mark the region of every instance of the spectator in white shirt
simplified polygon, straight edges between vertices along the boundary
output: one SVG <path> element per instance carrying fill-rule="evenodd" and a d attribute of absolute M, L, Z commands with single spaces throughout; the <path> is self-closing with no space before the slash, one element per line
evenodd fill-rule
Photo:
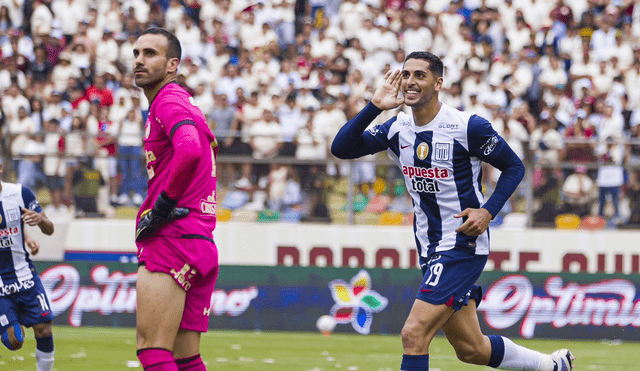
<path fill-rule="evenodd" d="M 297 146 L 295 140 L 298 134 L 299 129 L 304 125 L 305 116 L 299 106 L 297 106 L 295 93 L 290 93 L 285 100 L 285 104 L 280 106 L 277 113 L 279 122 L 282 129 L 281 133 L 283 142 L 278 155 L 288 157 L 295 156 L 296 148 Z"/>
<path fill-rule="evenodd" d="M 489 85 L 490 89 L 481 91 L 478 95 L 478 101 L 494 113 L 507 107 L 508 99 L 507 95 L 502 86 L 502 81 L 498 78 L 489 78 Z"/>
<path fill-rule="evenodd" d="M 21 92 L 19 88 L 16 84 L 12 84 L 6 91 L 2 99 L 2 109 L 5 119 L 10 123 L 18 119 L 18 112 L 19 108 L 23 107 L 28 112 L 30 109 L 30 105 L 29 101 Z"/>
<path fill-rule="evenodd" d="M 185 14 L 184 9 L 179 0 L 170 0 L 169 5 L 165 12 L 165 26 L 168 30 L 173 31 L 177 30 L 181 23 L 182 23 L 184 14 Z"/>
<path fill-rule="evenodd" d="M 113 31 L 109 28 L 105 28 L 102 39 L 96 43 L 96 48 L 95 71 L 98 76 L 109 70 L 115 67 L 115 63 L 118 57 L 119 49 L 118 43 L 113 39 Z"/>
<path fill-rule="evenodd" d="M 46 35 L 50 34 L 51 30 L 51 24 L 53 20 L 53 15 L 43 0 L 36 0 L 33 4 L 33 10 L 30 21 L 31 27 L 31 35 Z"/>
<path fill-rule="evenodd" d="M 245 79 L 239 75 L 238 66 L 228 63 L 225 67 L 226 74 L 218 82 L 216 88 L 216 94 L 226 94 L 230 104 L 235 104 L 237 100 L 237 89 L 239 88 L 243 90 L 245 95 L 248 95 L 250 90 Z"/>
<path fill-rule="evenodd" d="M 358 0 L 346 0 L 339 6 L 339 16 L 342 28 L 347 39 L 350 39 L 356 37 L 357 33 L 361 28 L 365 19 L 369 18 L 370 14 L 366 4 Z"/>
<path fill-rule="evenodd" d="M 273 84 L 280 88 L 284 92 L 287 94 L 299 90 L 302 86 L 302 80 L 300 75 L 292 66 L 293 62 L 289 59 L 285 57 L 280 64 L 280 71 L 275 77 Z"/>
<path fill-rule="evenodd" d="M 607 60 L 603 60 L 598 63 L 599 70 L 598 73 L 594 74 L 591 79 L 595 92 L 596 96 L 606 96 L 611 89 L 613 85 L 613 80 L 616 75 L 610 64 Z"/>
<path fill-rule="evenodd" d="M 595 53 L 595 57 L 599 60 L 608 59 L 608 50 L 611 46 L 616 45 L 615 37 L 616 33 L 614 26 L 616 19 L 615 15 L 611 12 L 607 10 L 602 17 L 597 18 L 598 29 L 593 32 L 590 40 L 592 49 Z"/>
<path fill-rule="evenodd" d="M 363 28 L 356 33 L 356 37 L 360 40 L 362 47 L 370 54 L 377 50 L 381 45 L 381 37 L 382 35 L 379 29 L 375 27 L 372 19 L 365 19 L 363 23 Z"/>
<path fill-rule="evenodd" d="M 306 84 L 302 84 L 299 93 L 297 94 L 296 101 L 298 106 L 309 111 L 309 109 L 313 109 L 314 113 L 320 109 L 320 101 L 314 96 L 312 92 Z"/>
<path fill-rule="evenodd" d="M 596 76 L 599 72 L 599 66 L 595 63 L 592 60 L 590 53 L 586 53 L 579 59 L 574 59 L 571 66 L 569 70 L 569 75 L 573 84 L 573 88 L 574 94 L 581 98 L 579 94 L 581 84 L 585 84 L 580 80 L 586 79 L 591 83 L 594 76 Z"/>
<path fill-rule="evenodd" d="M 535 162 L 546 162 L 550 164 L 556 164 L 561 158 L 564 148 L 564 137 L 554 128 L 555 118 L 551 116 L 548 111 L 543 111 L 540 115 L 540 122 L 538 128 L 531 133 L 529 147 L 532 155 Z"/>
<path fill-rule="evenodd" d="M 17 68 L 16 58 L 12 57 L 8 57 L 0 61 L 4 64 L 4 68 L 0 70 L 0 92 L 6 89 L 13 83 L 14 79 L 20 89 L 24 90 L 28 88 L 27 83 L 27 79 L 24 73 Z"/>
<path fill-rule="evenodd" d="M 85 16 L 87 9 L 85 3 L 81 0 L 55 0 L 51 3 L 51 7 L 56 20 L 60 21 L 61 25 L 61 29 L 63 33 L 68 40 L 76 33 L 79 21 L 80 23 Z"/>
<path fill-rule="evenodd" d="M 318 59 L 322 59 L 327 60 L 332 57 L 335 51 L 336 43 L 334 39 L 326 37 L 325 33 L 321 28 L 317 33 L 317 37 L 312 36 L 310 41 L 311 49 L 311 56 Z"/>
<path fill-rule="evenodd" d="M 406 23 L 408 27 L 402 34 L 403 44 L 403 50 L 408 54 L 414 51 L 421 51 L 428 50 L 431 48 L 433 40 L 432 34 L 430 30 L 422 24 L 422 18 L 414 10 L 408 10 L 406 17 Z"/>
<path fill-rule="evenodd" d="M 270 84 L 273 82 L 281 71 L 281 67 L 282 63 L 278 63 L 277 59 L 275 58 L 270 50 L 265 50 L 256 53 L 257 60 L 253 64 L 251 70 L 252 75 L 256 77 L 258 82 L 264 82 Z"/>
<path fill-rule="evenodd" d="M 568 81 L 567 71 L 560 65 L 561 61 L 555 54 L 548 55 L 549 65 L 548 67 L 543 69 L 538 79 L 540 84 L 543 88 L 550 88 L 554 86 L 559 84 L 566 85 Z"/>
<path fill-rule="evenodd" d="M 181 24 L 176 28 L 175 33 L 181 44 L 182 48 L 182 58 L 198 58 L 201 49 L 202 49 L 200 33 L 200 28 L 195 23 L 192 18 L 185 14 L 183 16 Z"/>
<path fill-rule="evenodd" d="M 507 32 L 506 36 L 509 41 L 509 52 L 513 54 L 518 52 L 531 43 L 531 30 L 528 26 L 523 18 L 518 18 L 516 21 L 516 29 Z"/>

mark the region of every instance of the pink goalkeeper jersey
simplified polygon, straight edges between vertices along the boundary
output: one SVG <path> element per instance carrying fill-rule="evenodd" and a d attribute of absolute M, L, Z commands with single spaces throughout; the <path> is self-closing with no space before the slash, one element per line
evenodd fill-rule
<path fill-rule="evenodd" d="M 148 194 L 139 211 L 137 221 L 144 210 L 152 209 L 157 198 L 163 190 L 167 191 L 167 182 L 173 166 L 174 150 L 172 143 L 173 134 L 182 124 L 195 125 L 197 129 L 202 148 L 202 152 L 196 170 L 183 180 L 189 184 L 184 193 L 178 200 L 177 207 L 190 208 L 190 213 L 187 217 L 171 222 L 159 230 L 157 234 L 170 237 L 189 237 L 193 238 L 204 237 L 212 239 L 216 221 L 216 173 L 215 158 L 217 151 L 214 136 L 211 132 L 202 113 L 190 95 L 175 82 L 166 85 L 158 92 L 151 105 L 145 126 L 144 147 L 148 177 Z"/>

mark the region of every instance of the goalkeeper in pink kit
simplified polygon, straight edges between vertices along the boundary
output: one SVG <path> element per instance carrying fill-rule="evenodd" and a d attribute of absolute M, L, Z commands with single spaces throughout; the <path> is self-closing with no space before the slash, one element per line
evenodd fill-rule
<path fill-rule="evenodd" d="M 137 282 L 137 355 L 144 369 L 148 371 L 183 370 L 196 371 L 207 370 L 200 356 L 200 334 L 207 331 L 210 309 L 210 302 L 218 272 L 218 255 L 213 236 L 216 220 L 216 170 L 215 161 L 217 149 L 215 138 L 208 127 L 205 118 L 188 93 L 175 82 L 181 55 L 181 46 L 175 35 L 161 28 L 150 28 L 143 32 L 134 45 L 134 73 L 136 85 L 142 88 L 150 103 L 149 117 L 145 125 L 144 146 L 148 176 L 148 195 L 141 207 L 137 218 L 136 239 L 139 263 Z"/>

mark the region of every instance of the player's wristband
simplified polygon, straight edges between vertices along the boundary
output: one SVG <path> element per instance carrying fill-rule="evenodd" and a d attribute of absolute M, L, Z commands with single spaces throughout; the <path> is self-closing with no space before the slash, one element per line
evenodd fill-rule
<path fill-rule="evenodd" d="M 172 200 L 174 199 L 169 198 L 165 191 L 162 191 L 156 200 L 153 209 L 154 214 L 162 218 L 166 219 L 174 208 L 175 208 L 177 204 L 177 200 Z"/>

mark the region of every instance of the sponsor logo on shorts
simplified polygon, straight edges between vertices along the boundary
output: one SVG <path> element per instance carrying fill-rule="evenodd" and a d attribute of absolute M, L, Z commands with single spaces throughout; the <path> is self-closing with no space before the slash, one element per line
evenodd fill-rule
<path fill-rule="evenodd" d="M 177 271 L 174 269 L 171 270 L 171 274 L 173 275 L 175 280 L 179 283 L 184 290 L 187 291 L 191 288 L 192 284 L 190 281 L 196 273 L 196 270 L 191 268 L 189 264 L 185 263 L 181 270 Z"/>
<path fill-rule="evenodd" d="M 28 280 L 17 282 L 11 284 L 0 286 L 0 296 L 4 296 L 14 294 L 34 287 L 35 283 L 32 279 L 28 279 Z"/>

